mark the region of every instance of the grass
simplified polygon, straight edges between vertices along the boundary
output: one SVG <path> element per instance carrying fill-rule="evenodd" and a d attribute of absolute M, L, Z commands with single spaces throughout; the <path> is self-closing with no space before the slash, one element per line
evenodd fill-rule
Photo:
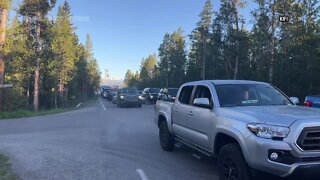
<path fill-rule="evenodd" d="M 25 110 L 20 110 L 8 112 L 0 112 L 0 119 L 6 119 L 21 118 L 39 116 L 48 115 L 61 113 L 71 111 L 77 109 L 75 108 L 66 108 L 64 109 L 60 109 L 42 110 L 38 111 L 40 112 L 36 112 Z M 94 98 L 82 104 L 80 108 L 83 107 L 87 107 L 91 106 L 95 104 L 97 100 L 97 98 Z"/>
<path fill-rule="evenodd" d="M 46 110 L 42 110 L 38 112 L 36 112 L 25 110 L 20 110 L 8 112 L 0 112 L 0 119 L 5 119 L 18 118 L 31 117 L 36 116 L 40 116 L 54 114 L 61 113 L 69 111 L 70 111 L 74 108 L 69 108 L 67 109 L 58 109 Z"/>
<path fill-rule="evenodd" d="M 13 180 L 18 179 L 16 175 L 13 172 L 11 168 L 11 163 L 10 165 L 8 157 L 4 156 L 5 155 L 0 154 L 0 180 Z"/>

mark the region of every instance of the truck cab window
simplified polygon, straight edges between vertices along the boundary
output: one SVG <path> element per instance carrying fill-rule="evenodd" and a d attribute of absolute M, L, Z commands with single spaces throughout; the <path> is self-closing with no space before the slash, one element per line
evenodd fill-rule
<path fill-rule="evenodd" d="M 198 86 L 195 93 L 194 99 L 199 98 L 205 98 L 209 99 L 209 102 L 212 103 L 212 96 L 210 90 L 205 86 Z"/>
<path fill-rule="evenodd" d="M 182 88 L 179 98 L 179 102 L 183 104 L 189 104 L 190 102 L 191 97 L 194 86 L 186 86 Z"/>

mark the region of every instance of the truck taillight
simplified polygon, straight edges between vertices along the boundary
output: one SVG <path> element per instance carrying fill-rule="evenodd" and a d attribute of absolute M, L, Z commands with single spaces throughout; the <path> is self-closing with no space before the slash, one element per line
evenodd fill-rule
<path fill-rule="evenodd" d="M 312 102 L 308 101 L 305 101 L 304 104 L 304 106 L 308 107 L 312 107 Z"/>

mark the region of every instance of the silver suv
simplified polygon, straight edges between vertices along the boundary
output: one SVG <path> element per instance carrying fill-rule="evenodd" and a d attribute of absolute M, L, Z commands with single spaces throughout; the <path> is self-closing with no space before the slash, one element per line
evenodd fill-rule
<path fill-rule="evenodd" d="M 295 105 L 299 103 L 298 98 L 289 98 L 277 88 L 267 83 L 251 81 L 227 80 L 217 81 L 202 81 L 187 83 L 180 87 L 177 98 L 174 103 L 166 101 L 158 101 L 156 105 L 156 111 L 155 122 L 159 128 L 159 134 L 161 147 L 167 151 L 173 150 L 175 142 L 180 142 L 189 146 L 209 156 L 213 156 L 217 157 L 218 168 L 220 179 L 235 179 L 246 180 L 251 178 L 251 170 L 253 169 L 284 177 L 288 176 L 300 170 L 305 171 L 320 169 L 320 110 L 315 108 L 308 108 Z"/>

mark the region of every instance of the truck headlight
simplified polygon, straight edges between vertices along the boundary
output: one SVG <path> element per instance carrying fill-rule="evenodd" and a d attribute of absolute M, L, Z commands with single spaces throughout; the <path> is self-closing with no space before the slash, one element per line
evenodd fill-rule
<path fill-rule="evenodd" d="M 120 98 L 123 99 L 124 99 L 124 96 L 121 95 Z"/>
<path fill-rule="evenodd" d="M 259 123 L 251 123 L 247 126 L 249 130 L 257 136 L 263 138 L 269 139 L 276 138 L 286 138 L 289 133 L 290 129 L 286 127 L 281 126 L 271 125 Z"/>
<path fill-rule="evenodd" d="M 153 99 L 153 96 L 150 96 L 150 99 Z"/>
<path fill-rule="evenodd" d="M 137 97 L 141 100 L 142 100 L 142 96 L 140 95 Z"/>

